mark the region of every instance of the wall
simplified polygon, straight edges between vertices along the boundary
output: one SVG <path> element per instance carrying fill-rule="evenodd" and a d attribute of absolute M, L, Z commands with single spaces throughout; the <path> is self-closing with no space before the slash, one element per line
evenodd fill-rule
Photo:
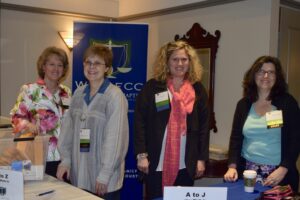
<path fill-rule="evenodd" d="M 175 34 L 183 35 L 190 29 L 193 23 L 198 22 L 207 30 L 212 34 L 216 30 L 221 30 L 221 35 L 216 62 L 215 103 L 214 101 L 217 125 L 219 130 L 217 134 L 211 133 L 211 142 L 227 148 L 230 133 L 233 114 L 236 103 L 242 94 L 241 82 L 244 74 L 247 69 L 258 56 L 265 54 L 274 54 L 274 45 L 276 53 L 277 39 L 278 35 L 277 31 L 278 22 L 279 0 L 247 0 L 233 3 L 198 9 L 172 14 L 155 17 L 139 19 L 131 22 L 149 23 L 148 73 L 148 78 L 151 78 L 152 66 L 155 55 L 159 47 L 164 43 L 174 39 Z M 55 45 L 66 48 L 57 35 L 57 31 L 71 28 L 74 18 L 51 15 L 35 14 L 6 10 L 1 10 L 1 115 L 8 116 L 9 111 L 15 100 L 18 91 L 21 84 L 35 80 L 36 76 L 35 63 L 37 57 L 44 48 L 49 45 Z M 70 76 L 66 84 L 70 83 L 71 78 Z M 70 60 L 73 54 L 69 51 Z M 274 20 L 273 26 L 271 20 Z"/>
<path fill-rule="evenodd" d="M 206 0 L 150 0 L 152 1 L 146 0 L 120 0 L 119 3 L 119 15 L 120 17 L 125 16 L 138 14 L 146 12 L 149 12 L 162 9 L 184 5 L 194 3 L 208 1 Z"/>
<path fill-rule="evenodd" d="M 25 6 L 41 8 L 54 10 L 70 12 L 75 13 L 83 13 L 91 15 L 103 16 L 112 17 L 118 17 L 119 13 L 119 0 L 62 0 L 50 0 L 46 1 L 38 0 L 1 0 L 1 3 L 13 4 L 23 6 Z"/>

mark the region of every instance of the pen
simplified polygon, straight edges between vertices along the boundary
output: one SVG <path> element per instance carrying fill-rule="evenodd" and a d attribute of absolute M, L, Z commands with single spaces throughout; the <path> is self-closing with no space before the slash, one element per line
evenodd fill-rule
<path fill-rule="evenodd" d="M 51 191 L 42 192 L 44 193 L 40 193 L 36 196 L 41 196 L 49 194 L 55 192 L 55 190 L 49 190 Z"/>

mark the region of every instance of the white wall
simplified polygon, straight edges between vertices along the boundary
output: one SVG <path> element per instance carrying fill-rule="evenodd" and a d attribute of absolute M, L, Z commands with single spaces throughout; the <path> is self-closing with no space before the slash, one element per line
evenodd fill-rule
<path fill-rule="evenodd" d="M 111 17 L 118 17 L 119 13 L 119 0 L 46 0 L 48 1 L 42 0 L 1 0 L 2 3 L 14 4 L 17 5 L 26 6 L 56 10 L 71 12 L 76 13 L 82 13 L 92 15 Z"/>
<path fill-rule="evenodd" d="M 244 73 L 256 58 L 264 54 L 274 54 L 274 49 L 277 53 L 277 40 L 278 34 L 275 30 L 278 23 L 277 19 L 279 10 L 279 0 L 246 0 L 222 5 L 199 9 L 178 13 L 132 21 L 133 22 L 149 23 L 148 68 L 148 78 L 151 76 L 152 66 L 155 54 L 160 46 L 164 43 L 174 39 L 175 34 L 183 35 L 192 27 L 193 23 L 198 22 L 207 30 L 212 34 L 216 30 L 221 30 L 221 35 L 216 61 L 215 102 L 214 101 L 217 125 L 219 130 L 217 134 L 211 134 L 211 143 L 217 144 L 221 146 L 227 147 L 230 133 L 233 114 L 236 103 L 242 95 L 242 90 L 241 83 Z M 35 63 L 38 56 L 45 47 L 51 45 L 56 45 L 67 49 L 57 34 L 57 31 L 71 28 L 74 18 L 53 15 L 35 14 L 6 10 L 1 10 L 1 115 L 8 116 L 9 110 L 14 103 L 17 94 L 21 84 L 35 80 L 36 76 Z M 272 20 L 274 20 L 275 26 L 270 25 Z M 70 58 L 72 58 L 72 52 L 69 52 Z M 70 85 L 70 76 L 67 84 Z"/>
<path fill-rule="evenodd" d="M 2 3 L 5 3 L 19 5 L 56 10 L 94 15 L 111 17 L 115 17 L 132 15 L 147 12 L 179 6 L 194 3 L 208 1 L 206 0 L 62 0 L 51 0 L 46 1 L 36 0 L 2 0 Z"/>
<path fill-rule="evenodd" d="M 119 16 L 125 16 L 143 13 L 146 12 L 154 11 L 168 8 L 173 7 L 189 4 L 199 2 L 203 2 L 208 0 L 119 0 Z"/>

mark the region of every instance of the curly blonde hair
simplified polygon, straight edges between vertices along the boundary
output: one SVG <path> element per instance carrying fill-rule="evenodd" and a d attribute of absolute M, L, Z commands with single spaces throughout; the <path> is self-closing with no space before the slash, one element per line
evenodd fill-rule
<path fill-rule="evenodd" d="M 174 51 L 184 49 L 189 58 L 189 63 L 190 63 L 188 72 L 187 73 L 185 79 L 190 81 L 192 84 L 201 80 L 203 69 L 202 65 L 200 64 L 200 60 L 195 49 L 187 43 L 185 41 L 177 40 L 179 41 L 170 42 L 162 46 L 159 51 L 154 64 L 153 77 L 155 79 L 159 81 L 165 81 L 171 76 L 168 64 L 168 61 L 170 57 Z"/>

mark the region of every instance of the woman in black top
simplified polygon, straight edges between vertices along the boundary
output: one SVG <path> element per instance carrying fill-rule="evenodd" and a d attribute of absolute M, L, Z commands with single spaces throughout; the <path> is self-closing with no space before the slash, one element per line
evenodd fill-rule
<path fill-rule="evenodd" d="M 244 169 L 254 169 L 252 170 L 262 169 L 259 176 L 266 177 L 262 183 L 267 186 L 272 186 L 290 184 L 294 191 L 298 191 L 298 186 L 299 176 L 296 164 L 299 152 L 299 132 L 300 113 L 298 105 L 296 101 L 287 91 L 287 84 L 285 81 L 282 68 L 280 62 L 277 58 L 269 56 L 263 56 L 258 58 L 246 73 L 243 82 L 244 96 L 238 103 L 235 112 L 230 140 L 229 151 L 229 161 L 228 170 L 224 176 L 225 181 L 235 181 L 240 176 Z M 277 121 L 273 121 L 269 118 L 277 114 L 282 115 Z"/>

